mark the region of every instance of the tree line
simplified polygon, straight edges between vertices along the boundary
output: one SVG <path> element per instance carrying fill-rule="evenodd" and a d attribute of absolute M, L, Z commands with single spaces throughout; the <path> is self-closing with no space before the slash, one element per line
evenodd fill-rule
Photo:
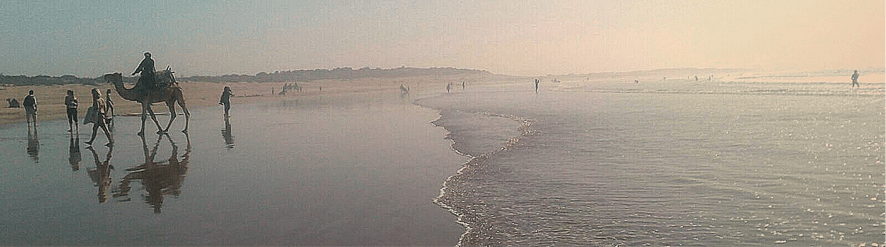
<path fill-rule="evenodd" d="M 330 79 L 384 78 L 401 77 L 428 76 L 469 75 L 492 75 L 489 71 L 451 68 L 415 68 L 405 67 L 386 69 L 364 67 L 359 69 L 353 69 L 349 67 L 342 67 L 333 69 L 296 70 L 284 71 L 276 71 L 272 73 L 262 72 L 252 75 L 233 74 L 217 76 L 194 76 L 177 78 L 177 81 L 224 82 L 297 82 Z M 73 75 L 53 76 L 40 75 L 36 76 L 30 76 L 22 75 L 12 76 L 0 74 L 0 85 L 5 86 L 57 85 L 72 84 L 99 85 L 105 82 L 103 78 L 80 78 Z M 124 77 L 124 83 L 136 83 L 137 77 Z"/>

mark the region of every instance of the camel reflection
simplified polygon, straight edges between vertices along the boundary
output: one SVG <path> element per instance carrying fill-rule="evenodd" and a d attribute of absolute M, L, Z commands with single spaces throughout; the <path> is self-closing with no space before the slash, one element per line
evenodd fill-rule
<path fill-rule="evenodd" d="M 163 201 L 165 195 L 169 195 L 178 196 L 181 192 L 181 187 L 188 169 L 189 157 L 191 149 L 189 137 L 186 133 L 187 145 L 184 153 L 179 161 L 178 151 L 178 147 L 168 134 L 164 134 L 159 136 L 153 148 L 149 151 L 145 138 L 141 135 L 145 158 L 145 163 L 125 170 L 130 172 L 123 177 L 121 182 L 114 192 L 114 197 L 121 201 L 126 201 L 130 200 L 129 195 L 131 188 L 130 183 L 136 180 L 140 180 L 144 189 L 147 193 L 144 197 L 145 202 L 152 206 L 155 213 L 161 213 L 161 209 Z M 167 160 L 154 162 L 154 158 L 164 136 L 166 136 L 172 148 L 171 156 Z"/>
<path fill-rule="evenodd" d="M 92 146 L 88 146 L 86 149 L 90 150 L 93 156 L 95 162 L 96 168 L 92 169 L 88 169 L 87 173 L 94 183 L 99 187 L 97 196 L 99 203 L 103 203 L 107 201 L 108 197 L 107 192 L 111 184 L 110 174 L 110 170 L 114 168 L 109 163 L 112 157 L 113 147 L 114 146 L 110 146 L 108 152 L 104 161 L 100 161 L 99 156 Z"/>
<path fill-rule="evenodd" d="M 38 136 L 36 128 L 32 131 L 30 127 L 28 130 L 27 152 L 31 158 L 36 162 L 40 161 L 39 160 L 38 154 L 39 148 L 39 143 Z"/>
<path fill-rule="evenodd" d="M 224 117 L 225 123 L 225 127 L 226 128 L 221 131 L 223 137 L 226 144 L 227 149 L 232 149 L 234 146 L 234 141 L 232 133 L 232 128 L 230 122 L 229 117 Z"/>

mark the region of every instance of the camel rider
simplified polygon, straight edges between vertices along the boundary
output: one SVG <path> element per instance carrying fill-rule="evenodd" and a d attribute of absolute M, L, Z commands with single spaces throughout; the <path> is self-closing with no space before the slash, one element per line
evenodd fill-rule
<path fill-rule="evenodd" d="M 154 62 L 151 58 L 151 54 L 148 52 L 144 53 L 145 58 L 141 62 L 137 68 L 132 74 L 133 75 L 140 72 L 139 82 L 145 86 L 146 88 L 153 89 L 155 85 L 154 76 L 155 72 L 154 67 Z"/>

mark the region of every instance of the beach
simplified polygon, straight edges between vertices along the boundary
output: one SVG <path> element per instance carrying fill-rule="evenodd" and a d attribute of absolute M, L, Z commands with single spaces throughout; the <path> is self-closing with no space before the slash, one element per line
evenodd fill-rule
<path fill-rule="evenodd" d="M 102 146 L 106 141 L 101 133 L 90 149 L 83 142 L 89 138 L 91 124 L 82 126 L 79 134 L 66 132 L 67 124 L 63 118 L 41 119 L 37 133 L 31 133 L 23 122 L 0 125 L 0 145 L 10 153 L 0 158 L 2 197 L 10 199 L 1 208 L 7 215 L 0 223 L 0 245 L 436 245 L 455 245 L 464 229 L 450 212 L 434 203 L 444 180 L 468 159 L 452 151 L 445 130 L 432 124 L 440 116 L 437 111 L 411 104 L 412 96 L 400 94 L 398 85 L 411 83 L 415 95 L 421 93 L 420 79 L 407 81 L 370 79 L 359 83 L 336 81 L 301 83 L 304 91 L 283 96 L 254 96 L 283 85 L 242 83 L 222 84 L 182 83 L 192 113 L 189 134 L 178 131 L 184 126 L 183 118 L 177 118 L 168 135 L 157 135 L 149 130 L 143 139 L 137 135 L 140 117 L 119 116 L 115 118 L 113 131 L 116 142 L 112 148 Z M 224 119 L 220 105 L 213 108 L 224 85 L 230 85 L 236 95 L 230 118 Z M 42 99 L 37 93 L 42 112 L 52 99 Z M 161 115 L 158 120 L 164 124 L 168 116 Z M 426 82 L 427 93 L 435 93 Z M 65 87 L 51 88 L 61 93 Z M 38 87 L 38 92 L 50 90 Z"/>
<path fill-rule="evenodd" d="M 478 81 L 446 91 L 446 83 L 464 78 L 413 78 L 310 81 L 301 84 L 304 91 L 271 97 L 270 90 L 284 84 L 183 82 L 192 115 L 189 134 L 178 132 L 185 125 L 179 117 L 167 135 L 136 136 L 141 118 L 125 116 L 115 119 L 113 148 L 101 146 L 105 140 L 101 133 L 91 149 L 82 143 L 91 130 L 82 127 L 79 134 L 68 134 L 64 119 L 42 120 L 35 134 L 20 121 L 0 126 L 0 146 L 12 152 L 0 158 L 0 197 L 14 198 L 0 208 L 11 216 L 0 220 L 0 245 L 405 245 L 518 246 L 553 245 L 618 246 L 864 245 L 883 244 L 884 217 L 884 87 L 882 73 L 862 76 L 862 88 L 849 88 L 845 82 L 816 75 L 786 77 L 768 72 L 703 71 L 718 74 L 707 81 L 662 78 L 688 78 L 673 74 L 698 71 L 667 71 L 567 77 L 543 77 L 537 94 L 531 80 Z M 225 118 L 216 100 L 226 84 L 235 92 L 230 118 Z M 400 83 L 411 88 L 409 94 L 400 93 Z"/>

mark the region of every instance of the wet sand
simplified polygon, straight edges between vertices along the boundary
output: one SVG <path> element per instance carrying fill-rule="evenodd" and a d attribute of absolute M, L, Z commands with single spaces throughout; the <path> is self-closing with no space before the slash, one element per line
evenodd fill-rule
<path fill-rule="evenodd" d="M 140 119 L 136 117 L 116 117 L 114 134 L 117 142 L 113 148 L 102 146 L 106 141 L 101 133 L 91 150 L 83 143 L 91 132 L 91 126 L 82 126 L 79 134 L 68 134 L 65 120 L 41 121 L 37 135 L 29 135 L 24 123 L 0 124 L 0 147 L 9 152 L 0 159 L 0 196 L 6 199 L 0 210 L 8 213 L 0 222 L 0 245 L 454 245 L 464 230 L 449 212 L 433 203 L 443 181 L 468 159 L 450 150 L 445 130 L 430 123 L 439 117 L 436 111 L 411 104 L 411 97 L 400 97 L 396 90 L 378 89 L 369 84 L 370 90 L 346 93 L 354 87 L 324 86 L 323 93 L 281 97 L 244 103 L 252 97 L 235 98 L 230 118 L 225 122 L 221 107 L 192 107 L 190 134 L 180 133 L 184 119 L 178 117 L 167 135 L 147 134 L 144 140 L 136 135 Z M 210 87 L 204 99 L 189 93 L 196 100 L 214 104 L 218 97 Z M 231 87 L 242 96 L 249 91 L 238 84 Z M 160 122 L 165 123 L 168 116 L 160 116 Z"/>

